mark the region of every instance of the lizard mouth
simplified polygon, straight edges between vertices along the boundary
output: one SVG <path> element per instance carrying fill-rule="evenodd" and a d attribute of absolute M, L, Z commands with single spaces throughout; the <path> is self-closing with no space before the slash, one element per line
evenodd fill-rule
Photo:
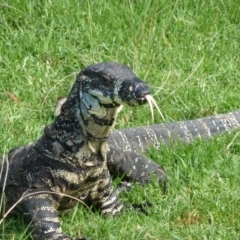
<path fill-rule="evenodd" d="M 152 118 L 153 123 L 154 121 L 154 120 L 153 106 L 155 106 L 158 112 L 164 121 L 165 121 L 165 119 L 161 111 L 156 102 L 152 96 L 153 95 L 147 94 L 144 96 L 145 102 L 148 102 Z"/>
<path fill-rule="evenodd" d="M 148 101 L 146 98 L 147 95 L 143 96 L 140 96 L 136 97 L 136 100 L 139 105 L 141 105 L 147 103 Z"/>
<path fill-rule="evenodd" d="M 150 90 L 147 85 L 143 82 L 142 82 L 136 86 L 135 91 L 136 95 L 135 96 L 135 101 L 140 105 L 147 103 L 148 101 L 146 97 L 147 95 L 151 96 Z"/>

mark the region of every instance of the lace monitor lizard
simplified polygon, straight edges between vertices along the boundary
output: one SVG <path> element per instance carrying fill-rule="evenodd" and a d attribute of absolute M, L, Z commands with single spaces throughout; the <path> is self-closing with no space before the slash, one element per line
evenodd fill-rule
<path fill-rule="evenodd" d="M 36 141 L 26 146 L 17 147 L 11 150 L 7 156 L 3 156 L 0 184 L 0 193 L 4 192 L 4 208 L 7 212 L 20 198 L 21 200 L 11 213 L 23 212 L 26 223 L 30 225 L 34 240 L 56 240 L 85 239 L 84 237 L 74 238 L 68 236 L 62 232 L 59 219 L 59 211 L 71 209 L 77 202 L 65 195 L 90 202 L 100 209 L 103 215 L 115 215 L 126 208 L 135 208 L 145 213 L 149 203 L 125 205 L 120 201 L 117 193 L 113 188 L 112 179 L 107 164 L 110 150 L 107 141 L 115 123 L 116 118 L 123 105 L 132 106 L 142 105 L 147 102 L 147 95 L 151 100 L 150 90 L 146 83 L 140 80 L 129 67 L 113 62 L 105 62 L 88 66 L 80 72 L 67 98 L 66 102 L 62 105 L 60 114 L 55 119 L 53 123 L 45 127 L 43 135 Z M 164 172 L 159 165 L 158 175 L 160 180 L 166 182 Z"/>
<path fill-rule="evenodd" d="M 150 145 L 159 148 L 161 142 L 167 143 L 178 138 L 188 143 L 197 138 L 209 138 L 213 135 L 236 128 L 240 125 L 240 112 L 234 112 L 195 120 L 126 129 L 111 132 L 117 115 L 122 105 L 135 106 L 140 105 L 146 102 L 146 95 L 151 94 L 148 86 L 140 80 L 136 76 L 127 66 L 112 62 L 107 62 L 89 66 L 81 71 L 67 99 L 62 100 L 54 124 L 45 127 L 43 136 L 34 143 L 27 146 L 14 148 L 8 153 L 9 171 L 6 163 L 2 165 L 3 173 L 1 179 L 1 187 L 4 187 L 6 199 L 5 204 L 6 209 L 10 208 L 25 192 L 33 194 L 25 198 L 18 204 L 13 213 L 20 211 L 25 215 L 26 222 L 31 224 L 32 233 L 35 240 L 46 239 L 53 239 L 66 240 L 73 239 L 62 232 L 59 221 L 58 211 L 71 208 L 77 203 L 59 193 L 67 194 L 83 200 L 87 199 L 100 208 L 103 215 L 114 215 L 126 208 L 120 201 L 116 193 L 113 189 L 112 182 L 110 175 L 123 175 L 123 179 L 140 182 L 151 182 L 151 174 L 154 174 L 166 189 L 166 177 L 162 167 L 138 152 L 144 152 Z M 134 205 L 144 212 L 144 205 Z M 86 239 L 80 237 L 74 239 Z M 6 177 L 6 184 L 3 183 Z"/>

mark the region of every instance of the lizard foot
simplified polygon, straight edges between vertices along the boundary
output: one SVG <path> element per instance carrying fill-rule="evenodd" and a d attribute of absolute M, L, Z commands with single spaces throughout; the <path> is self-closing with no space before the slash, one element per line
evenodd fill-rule
<path fill-rule="evenodd" d="M 89 238 L 81 237 L 80 238 L 76 238 L 73 240 L 92 240 Z"/>
<path fill-rule="evenodd" d="M 128 210 L 129 209 L 133 209 L 138 210 L 136 211 L 146 214 L 144 215 L 148 215 L 147 207 L 148 209 L 148 207 L 152 207 L 154 205 L 150 202 L 147 202 L 139 204 L 135 204 L 127 205 Z"/>
<path fill-rule="evenodd" d="M 130 182 L 123 181 L 119 183 L 117 187 L 116 192 L 118 194 L 122 192 L 129 192 L 131 190 L 132 186 Z"/>

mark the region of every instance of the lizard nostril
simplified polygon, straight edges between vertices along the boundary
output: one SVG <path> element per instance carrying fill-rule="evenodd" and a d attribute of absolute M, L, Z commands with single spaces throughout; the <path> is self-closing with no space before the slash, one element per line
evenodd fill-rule
<path fill-rule="evenodd" d="M 145 98 L 146 95 L 150 95 L 151 93 L 149 88 L 145 83 L 141 83 L 137 85 L 135 91 L 136 98 Z"/>
<path fill-rule="evenodd" d="M 129 90 L 131 93 L 134 89 L 135 88 L 131 85 L 130 84 Z"/>

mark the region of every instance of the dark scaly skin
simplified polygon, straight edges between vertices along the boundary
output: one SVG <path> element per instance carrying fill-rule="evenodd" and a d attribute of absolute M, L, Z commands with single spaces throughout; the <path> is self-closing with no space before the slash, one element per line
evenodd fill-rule
<path fill-rule="evenodd" d="M 116 192 L 113 188 L 112 181 L 107 164 L 108 145 L 107 140 L 115 122 L 118 113 L 122 105 L 137 106 L 146 102 L 145 96 L 151 93 L 146 84 L 137 78 L 129 67 L 112 62 L 107 62 L 89 66 L 81 71 L 66 101 L 61 108 L 61 112 L 52 124 L 45 127 L 43 135 L 35 142 L 27 146 L 12 149 L 7 156 L 9 164 L 9 169 L 7 173 L 7 165 L 3 163 L 3 172 L 0 183 L 2 189 L 5 177 L 7 177 L 5 190 L 6 202 L 5 207 L 6 211 L 25 194 L 29 194 L 17 205 L 12 213 L 23 212 L 27 224 L 31 224 L 32 235 L 35 240 L 66 240 L 73 239 L 62 232 L 59 220 L 58 212 L 71 209 L 77 202 L 61 194 L 67 194 L 80 199 L 89 201 L 100 209 L 103 215 L 114 215 L 126 208 L 119 199 Z M 132 205 L 133 208 L 139 209 L 145 212 L 144 205 Z"/>
<path fill-rule="evenodd" d="M 139 152 L 137 151 L 145 152 L 147 148 L 151 146 L 158 149 L 163 143 L 168 144 L 177 140 L 181 140 L 187 143 L 191 143 L 196 139 L 209 139 L 215 135 L 230 131 L 236 129 L 240 127 L 240 111 L 234 111 L 225 114 L 221 114 L 217 115 L 193 120 L 189 120 L 177 122 L 170 123 L 158 124 L 147 126 L 134 127 L 127 129 L 123 129 L 113 132 L 108 139 L 109 147 L 114 149 L 115 148 L 121 146 L 121 151 L 126 152 Z"/>

